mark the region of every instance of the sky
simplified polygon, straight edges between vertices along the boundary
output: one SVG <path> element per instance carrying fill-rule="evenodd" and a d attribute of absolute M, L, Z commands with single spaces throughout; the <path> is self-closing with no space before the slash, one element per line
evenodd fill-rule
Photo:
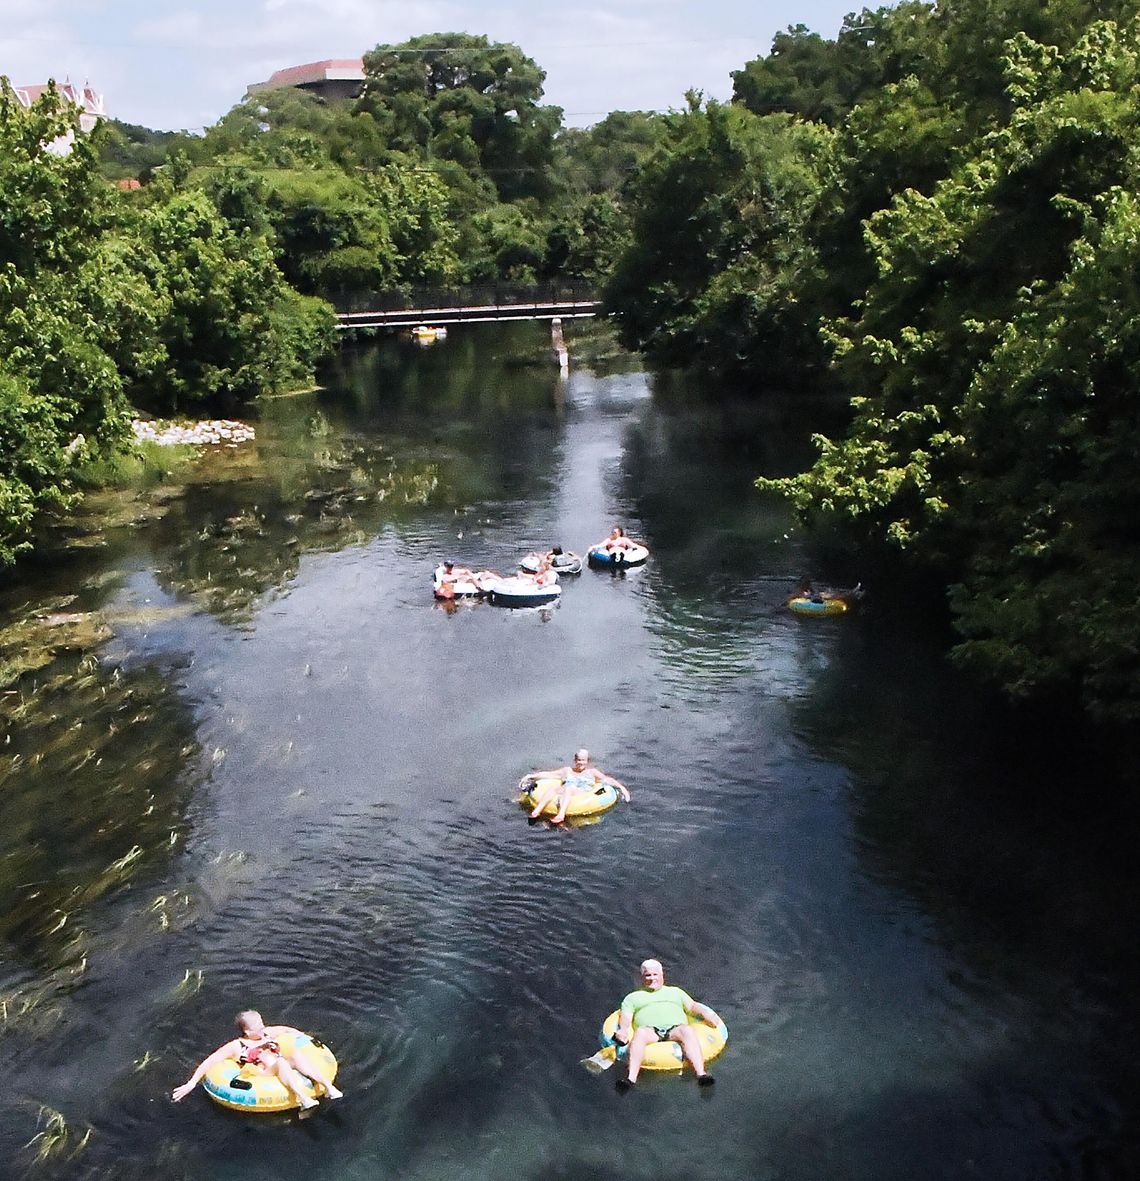
<path fill-rule="evenodd" d="M 563 107 L 568 125 L 588 126 L 615 109 L 665 110 L 682 106 L 688 88 L 722 100 L 731 96 L 731 71 L 768 52 L 773 35 L 790 24 L 801 24 L 827 37 L 835 37 L 846 13 L 864 7 L 845 0 L 627 0 L 605 4 L 543 0 L 123 0 L 0 0 L 0 72 L 16 85 L 40 84 L 50 78 L 90 84 L 103 95 L 109 116 L 157 130 L 199 130 L 213 124 L 244 96 L 247 84 L 265 80 L 275 69 L 330 58 L 355 58 L 379 44 L 397 43 L 419 34 L 444 31 L 467 32 L 517 44 L 547 72 L 544 102 Z"/>

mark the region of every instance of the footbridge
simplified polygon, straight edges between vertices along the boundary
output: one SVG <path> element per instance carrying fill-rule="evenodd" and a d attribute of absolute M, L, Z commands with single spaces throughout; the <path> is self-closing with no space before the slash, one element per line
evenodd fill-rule
<path fill-rule="evenodd" d="M 485 285 L 451 289 L 413 289 L 405 291 L 343 295 L 335 301 L 339 328 L 408 328 L 423 325 L 438 327 L 467 322 L 497 322 L 519 320 L 548 320 L 591 317 L 603 314 L 603 306 L 590 284 L 576 282 L 559 282 L 532 286 Z"/>

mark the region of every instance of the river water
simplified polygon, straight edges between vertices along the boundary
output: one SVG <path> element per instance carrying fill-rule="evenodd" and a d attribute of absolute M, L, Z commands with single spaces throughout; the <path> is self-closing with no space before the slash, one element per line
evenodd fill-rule
<path fill-rule="evenodd" d="M 153 524 L 114 531 L 5 592 L 5 615 L 96 612 L 102 642 L 29 671 L 5 690 L 0 796 L 0 1027 L 7 1071 L 0 1103 L 0 1175 L 112 1178 L 718 1178 L 1104 1178 L 1136 1175 L 1135 893 L 1126 840 L 1081 819 L 1082 766 L 1022 747 L 958 684 L 920 633 L 867 605 L 860 618 L 799 621 L 780 602 L 808 560 L 781 506 L 754 493 L 751 478 L 803 462 L 794 406 L 709 405 L 622 357 L 591 356 L 591 333 L 570 334 L 574 369 L 560 385 L 540 325 L 476 326 L 424 351 L 399 340 L 344 352 L 317 393 L 265 402 L 255 444 L 210 455 Z M 200 1090 L 175 1107 L 167 1097 L 247 1007 L 318 1033 L 338 1052 L 346 1100 L 311 1117 L 242 1117 L 214 1106 Z M 719 1010 L 731 1031 L 712 1089 L 700 1092 L 689 1076 L 648 1076 L 628 1095 L 578 1065 L 647 955 L 663 959 L 669 979 Z M 440 557 L 507 570 L 528 549 L 558 543 L 581 552 L 618 520 L 653 549 L 648 566 L 619 576 L 586 572 L 546 611 L 434 605 L 429 574 Z M 529 824 L 512 791 L 523 772 L 563 762 L 581 744 L 634 795 L 598 823 L 565 830 Z"/>

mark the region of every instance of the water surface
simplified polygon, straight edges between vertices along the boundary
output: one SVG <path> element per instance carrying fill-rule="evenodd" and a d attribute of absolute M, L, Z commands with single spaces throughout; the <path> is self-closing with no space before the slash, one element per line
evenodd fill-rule
<path fill-rule="evenodd" d="M 6 691 L 0 846 L 0 1025 L 10 1070 L 0 1109 L 0 1173 L 86 1177 L 277 1178 L 983 1178 L 1124 1177 L 1137 1162 L 1132 878 L 1117 841 L 1083 821 L 1025 815 L 1025 761 L 923 643 L 868 609 L 863 619 L 797 620 L 779 606 L 806 560 L 781 506 L 754 494 L 751 478 L 801 462 L 793 411 L 707 405 L 625 359 L 576 364 L 564 386 L 548 362 L 542 326 L 482 326 L 423 351 L 397 340 L 344 352 L 320 393 L 265 403 L 254 447 L 214 455 L 162 520 L 9 588 L 3 601 L 10 618 L 44 603 L 97 614 L 113 635 L 85 656 L 64 654 Z M 310 1119 L 234 1116 L 198 1092 L 176 1107 L 166 1097 L 246 1007 L 317 1032 L 338 1052 L 347 1099 Z M 649 1077 L 629 1096 L 578 1066 L 647 954 L 728 1021 L 731 1038 L 708 1096 L 687 1077 Z M 557 608 L 525 611 L 432 604 L 429 572 L 441 557 L 505 570 L 533 546 L 584 549 L 618 520 L 654 551 L 644 570 L 568 580 Z M 565 831 L 527 823 L 512 794 L 521 773 L 563 761 L 583 743 L 634 795 L 599 823 Z M 1051 801 L 1079 788 L 1079 767 L 1034 768 Z"/>

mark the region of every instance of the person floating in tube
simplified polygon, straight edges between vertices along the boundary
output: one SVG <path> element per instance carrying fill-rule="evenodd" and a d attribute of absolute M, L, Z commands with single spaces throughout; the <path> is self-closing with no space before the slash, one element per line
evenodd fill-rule
<path fill-rule="evenodd" d="M 253 1064 L 263 1073 L 275 1075 L 296 1098 L 302 1110 L 317 1106 L 318 1101 L 309 1095 L 300 1076 L 304 1074 L 320 1087 L 328 1099 L 339 1099 L 344 1094 L 309 1061 L 301 1062 L 294 1057 L 285 1057 L 275 1039 L 286 1036 L 304 1037 L 300 1030 L 281 1025 L 266 1026 L 258 1012 L 250 1010 L 237 1014 L 235 1021 L 241 1034 L 216 1050 L 198 1065 L 189 1079 L 172 1091 L 172 1100 L 177 1103 L 194 1089 L 212 1066 L 231 1057 L 242 1065 Z"/>
<path fill-rule="evenodd" d="M 627 1072 L 616 1079 L 618 1089 L 628 1089 L 636 1084 L 646 1047 L 657 1041 L 672 1041 L 679 1044 L 685 1059 L 691 1064 L 700 1086 L 708 1086 L 714 1083 L 714 1077 L 706 1071 L 704 1057 L 698 1036 L 688 1022 L 690 1013 L 714 1028 L 720 1023 L 720 1018 L 711 1008 L 693 1000 L 682 988 L 665 985 L 663 965 L 657 959 L 648 959 L 640 964 L 639 972 L 642 988 L 628 994 L 622 1001 L 618 1026 L 613 1038 L 619 1046 L 628 1046 Z"/>
<path fill-rule="evenodd" d="M 849 589 L 836 590 L 832 589 L 819 589 L 814 586 L 810 577 L 806 576 L 801 577 L 797 585 L 797 589 L 785 599 L 785 604 L 797 599 L 804 599 L 817 604 L 821 604 L 831 600 L 841 600 L 850 607 L 861 599 L 864 593 L 861 582 Z"/>
<path fill-rule="evenodd" d="M 609 784 L 615 788 L 628 803 L 631 795 L 625 785 L 597 768 L 589 766 L 589 751 L 583 747 L 574 753 L 572 765 L 556 769 L 536 771 L 525 777 L 519 786 L 525 789 L 530 783 L 545 779 L 559 781 L 534 790 L 535 805 L 529 815 L 531 819 L 537 818 L 552 800 L 558 799 L 558 808 L 552 819 L 553 824 L 565 821 L 567 807 L 574 791 L 593 791 L 603 784 Z"/>
<path fill-rule="evenodd" d="M 623 527 L 615 524 L 606 540 L 601 544 L 606 553 L 623 553 L 638 544 L 626 535 Z"/>

